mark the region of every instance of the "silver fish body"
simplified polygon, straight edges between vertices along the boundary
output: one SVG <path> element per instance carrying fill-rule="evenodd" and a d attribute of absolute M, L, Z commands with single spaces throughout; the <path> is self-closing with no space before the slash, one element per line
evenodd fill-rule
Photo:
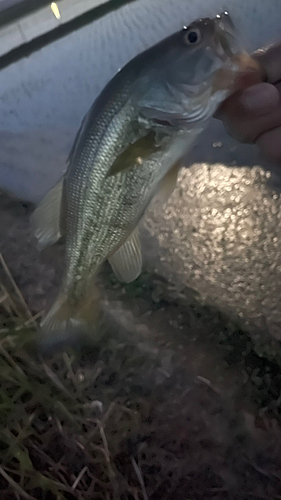
<path fill-rule="evenodd" d="M 141 250 L 137 230 L 137 225 L 157 192 L 163 191 L 167 197 L 173 190 L 181 160 L 196 137 L 204 128 L 208 120 L 229 91 L 229 82 L 216 88 L 217 76 L 231 73 L 232 77 L 241 69 L 235 56 L 237 49 L 232 25 L 226 13 L 214 19 L 203 19 L 180 31 L 138 56 L 122 69 L 105 88 L 84 119 L 71 153 L 69 166 L 63 182 L 58 184 L 34 214 L 37 235 L 42 247 L 52 243 L 63 233 L 66 241 L 66 270 L 59 298 L 42 323 L 43 332 L 65 339 L 74 332 L 93 328 L 96 315 L 96 293 L 93 294 L 95 277 L 102 263 L 108 259 L 117 277 L 127 283 L 137 278 L 142 268 Z M 59 208 L 60 216 L 56 219 L 55 211 Z M 40 227 L 40 221 L 44 221 L 44 227 Z"/>
<path fill-rule="evenodd" d="M 101 264 L 127 239 L 138 223 L 156 192 L 159 185 L 172 166 L 180 160 L 188 148 L 189 144 L 197 134 L 194 130 L 165 130 L 164 126 L 156 130 L 158 141 L 157 150 L 147 158 L 137 157 L 135 163 L 125 172 L 118 172 L 114 175 L 109 175 L 110 169 L 119 154 L 142 137 L 150 133 L 141 123 L 138 127 L 138 114 L 134 106 L 128 100 L 124 106 L 125 95 L 123 93 L 119 101 L 115 101 L 92 126 L 87 136 L 88 144 L 80 154 L 77 163 L 74 156 L 65 180 L 65 200 L 67 208 L 65 229 L 67 241 L 67 266 L 68 272 L 66 280 L 67 294 L 76 282 L 75 289 L 81 282 L 81 293 L 87 281 L 90 285 Z M 136 130 L 132 133 L 132 122 Z M 133 275 L 132 280 L 138 277 Z"/>

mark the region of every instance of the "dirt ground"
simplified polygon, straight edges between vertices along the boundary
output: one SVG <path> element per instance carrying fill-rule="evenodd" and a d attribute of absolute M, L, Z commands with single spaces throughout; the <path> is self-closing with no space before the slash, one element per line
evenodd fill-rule
<path fill-rule="evenodd" d="M 125 286 L 118 283 L 106 265 L 98 281 L 104 300 L 105 328 L 101 337 L 44 358 L 38 353 L 36 333 L 28 328 L 19 331 L 3 309 L 1 316 L 0 369 L 1 377 L 0 400 L 0 479 L 1 499 L 129 499 L 177 499 L 181 500 L 230 499 L 281 499 L 281 453 L 280 407 L 281 369 L 276 359 L 257 353 L 251 334 L 218 307 L 207 305 L 199 294 L 192 289 L 167 280 L 155 270 L 146 271 L 135 283 Z M 0 203 L 0 251 L 32 314 L 40 313 L 54 298 L 59 284 L 62 264 L 63 246 L 55 247 L 44 255 L 39 254 L 28 222 L 33 207 L 14 201 L 2 193 Z M 2 281 L 8 280 L 2 271 Z"/>

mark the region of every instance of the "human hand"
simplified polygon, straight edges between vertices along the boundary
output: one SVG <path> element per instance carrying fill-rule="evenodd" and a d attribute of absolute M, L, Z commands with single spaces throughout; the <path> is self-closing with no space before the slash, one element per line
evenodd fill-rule
<path fill-rule="evenodd" d="M 262 82 L 260 77 L 257 73 L 253 84 L 249 84 L 250 80 L 244 84 L 244 88 L 237 91 L 224 101 L 216 114 L 216 118 L 222 120 L 228 133 L 241 142 L 246 143 L 256 143 L 259 147 L 262 153 L 269 159 L 280 165 L 281 165 L 281 43 L 265 48 L 253 54 L 254 58 L 260 62 L 266 73 L 267 77 L 266 82 Z"/>

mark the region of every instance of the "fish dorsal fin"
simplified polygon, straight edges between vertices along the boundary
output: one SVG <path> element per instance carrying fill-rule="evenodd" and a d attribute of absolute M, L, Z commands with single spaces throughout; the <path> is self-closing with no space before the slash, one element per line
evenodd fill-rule
<path fill-rule="evenodd" d="M 134 231 L 121 247 L 108 259 L 114 273 L 118 280 L 122 282 L 130 283 L 136 279 L 140 274 L 142 270 L 142 257 L 141 246 L 137 228 Z"/>
<path fill-rule="evenodd" d="M 60 219 L 61 217 L 62 193 L 63 187 L 63 177 L 46 195 L 32 214 L 31 218 L 31 222 L 34 229 L 34 234 L 38 241 L 38 246 L 40 250 L 57 242 L 61 237 Z"/>
<path fill-rule="evenodd" d="M 156 135 L 154 131 L 150 131 L 143 136 L 139 138 L 134 142 L 128 145 L 123 152 L 121 152 L 113 163 L 107 175 L 112 176 L 132 168 L 136 166 L 141 166 L 144 160 L 157 151 L 159 147 L 156 140 Z"/>

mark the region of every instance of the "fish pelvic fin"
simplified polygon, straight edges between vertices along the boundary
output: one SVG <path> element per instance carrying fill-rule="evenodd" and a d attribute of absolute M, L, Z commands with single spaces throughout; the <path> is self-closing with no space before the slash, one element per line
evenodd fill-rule
<path fill-rule="evenodd" d="M 40 326 L 41 334 L 40 345 L 44 352 L 52 352 L 54 349 L 74 344 L 84 338 L 93 339 L 99 320 L 101 310 L 100 303 L 100 296 L 97 288 L 93 287 L 91 293 L 74 302 L 70 302 L 66 294 L 61 293 L 49 311 L 43 319 Z"/>

